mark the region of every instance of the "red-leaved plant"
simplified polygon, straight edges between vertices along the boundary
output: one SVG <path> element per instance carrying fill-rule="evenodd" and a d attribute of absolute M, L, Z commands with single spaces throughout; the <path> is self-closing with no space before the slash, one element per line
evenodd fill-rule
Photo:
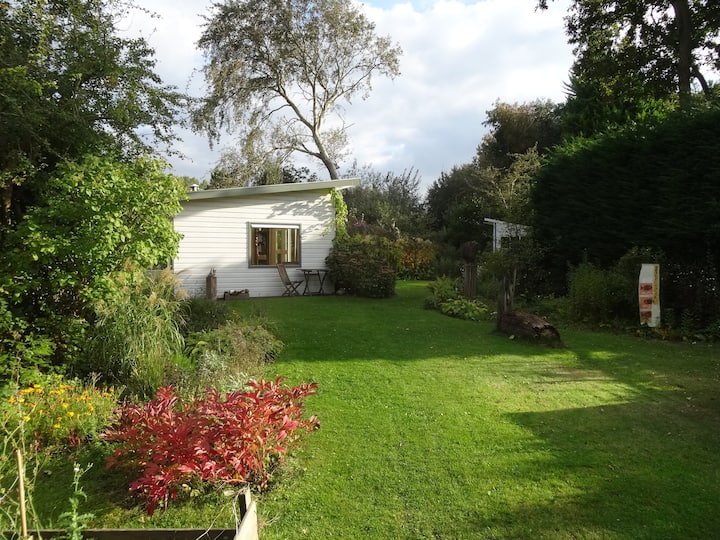
<path fill-rule="evenodd" d="M 176 498 L 181 486 L 197 479 L 214 484 L 249 484 L 261 489 L 267 485 L 274 465 L 286 451 L 288 446 L 300 438 L 304 431 L 309 432 L 319 428 L 318 418 L 303 419 L 305 397 L 316 393 L 317 383 L 304 383 L 295 387 L 281 386 L 282 378 L 275 381 L 253 380 L 248 383 L 249 390 L 222 395 L 210 388 L 202 398 L 181 400 L 171 386 L 158 389 L 155 399 L 145 404 L 125 404 L 119 409 L 116 421 L 103 434 L 104 439 L 117 445 L 106 466 L 117 466 L 141 471 L 141 476 L 130 484 L 130 489 L 144 496 L 146 511 L 151 515 L 161 503 L 165 509 L 169 500 Z"/>

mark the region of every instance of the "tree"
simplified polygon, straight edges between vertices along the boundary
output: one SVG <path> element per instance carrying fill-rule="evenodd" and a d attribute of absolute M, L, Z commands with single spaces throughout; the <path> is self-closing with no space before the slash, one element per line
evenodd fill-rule
<path fill-rule="evenodd" d="M 196 128 L 207 132 L 212 141 L 217 140 L 221 130 L 240 127 L 243 153 L 249 157 L 273 155 L 283 161 L 290 153 L 299 152 L 321 160 L 332 179 L 338 178 L 337 168 L 347 144 L 345 126 L 326 127 L 331 114 L 341 113 L 341 101 L 349 102 L 358 94 L 363 98 L 369 96 L 373 74 L 394 77 L 399 74 L 400 48 L 387 37 L 376 37 L 373 25 L 350 0 L 226 0 L 214 5 L 198 44 L 208 59 L 203 71 L 211 91 L 193 117 Z"/>
<path fill-rule="evenodd" d="M 175 138 L 172 127 L 186 100 L 174 88 L 163 85 L 153 70 L 155 63 L 153 52 L 144 39 L 120 37 L 115 25 L 132 7 L 122 0 L 24 0 L 20 1 L 0 1 L 0 158 L 0 251 L 7 231 L 15 227 L 29 206 L 42 203 L 43 185 L 57 164 L 67 159 L 76 159 L 87 153 L 110 153 L 128 158 L 154 152 L 154 145 L 170 145 Z"/>
<path fill-rule="evenodd" d="M 711 90 L 701 70 L 705 68 L 717 70 L 720 66 L 720 4 L 715 0 L 574 0 L 566 21 L 569 42 L 575 46 L 576 60 L 573 73 L 582 81 L 604 87 L 616 97 L 639 96 L 660 99 L 675 95 L 683 109 L 690 104 L 692 81 L 697 80 L 706 95 L 710 96 Z M 546 10 L 549 0 L 538 0 L 538 7 Z"/>
<path fill-rule="evenodd" d="M 345 192 L 344 197 L 350 215 L 356 222 L 378 227 L 390 234 L 399 232 L 410 236 L 422 236 L 426 231 L 426 213 L 419 192 L 420 179 L 418 171 L 411 169 L 399 174 L 388 172 L 384 174 L 374 170 L 369 166 L 359 167 L 355 163 L 347 174 L 351 177 L 360 177 L 361 185 Z"/>
<path fill-rule="evenodd" d="M 154 71 L 153 52 L 144 39 L 121 37 L 116 25 L 134 8 L 127 0 L 0 0 L 0 229 L 0 363 L 11 366 L 44 362 L 53 354 L 60 363 L 70 359 L 88 327 L 92 300 L 101 295 L 109 275 L 130 259 L 145 267 L 167 260 L 178 246 L 170 218 L 179 209 L 180 183 L 163 171 L 167 165 L 142 157 L 174 142 L 173 124 L 186 103 L 186 97 L 162 82 Z"/>
<path fill-rule="evenodd" d="M 318 181 L 317 175 L 313 173 L 306 167 L 297 167 L 291 163 L 268 158 L 261 161 L 251 159 L 232 148 L 224 148 L 219 159 L 211 174 L 210 188 L 215 189 L 234 187 L 240 187 L 309 181 Z"/>
<path fill-rule="evenodd" d="M 491 130 L 484 138 L 478 148 L 474 161 L 481 167 L 492 167 L 503 169 L 510 167 L 518 155 L 534 148 L 542 155 L 561 140 L 560 107 L 549 100 L 536 100 L 532 102 L 510 104 L 498 101 L 493 108 L 487 111 L 487 119 L 483 124 Z"/>
<path fill-rule="evenodd" d="M 128 165 L 108 157 L 88 156 L 79 161 L 61 163 L 50 178 L 44 191 L 45 205 L 30 208 L 17 228 L 9 232 L 0 267 L 0 293 L 11 300 L 12 311 L 52 338 L 59 349 L 60 361 L 64 361 L 70 344 L 78 342 L 92 317 L 92 304 L 108 292 L 112 273 L 122 272 L 128 261 L 142 270 L 166 263 L 176 254 L 179 240 L 171 219 L 180 211 L 180 200 L 186 190 L 179 180 L 163 171 L 165 163 L 141 158 Z M 0 323 L 0 334 L 5 329 Z"/>
<path fill-rule="evenodd" d="M 453 168 L 450 173 L 445 173 L 429 188 L 427 200 L 428 213 L 436 230 L 445 230 L 447 240 L 457 247 L 462 243 L 472 239 L 487 243 L 490 234 L 483 218 L 492 217 L 522 223 L 529 220 L 527 205 L 529 190 L 535 173 L 540 166 L 540 160 L 561 138 L 559 106 L 547 101 L 537 101 L 520 104 L 496 103 L 493 109 L 487 111 L 487 120 L 483 123 L 491 128 L 478 147 L 472 163 Z"/>
<path fill-rule="evenodd" d="M 585 261 L 608 268 L 635 245 L 663 251 L 670 261 L 702 264 L 709 260 L 715 268 L 720 267 L 720 185 L 717 181 L 720 170 L 720 136 L 716 127 L 720 121 L 720 107 L 712 107 L 675 112 L 661 122 L 627 126 L 609 133 L 569 141 L 556 149 L 538 174 L 532 196 L 535 215 L 533 231 L 554 258 L 553 266 L 563 282 L 567 265 Z"/>

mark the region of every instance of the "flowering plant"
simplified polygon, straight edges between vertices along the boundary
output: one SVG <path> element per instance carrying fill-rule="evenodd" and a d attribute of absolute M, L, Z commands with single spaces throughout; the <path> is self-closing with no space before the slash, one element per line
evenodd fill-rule
<path fill-rule="evenodd" d="M 92 385 L 86 385 L 77 379 L 68 380 L 59 375 L 47 376 L 44 381 L 12 392 L 5 400 L 2 408 L 3 424 L 11 431 L 21 427 L 26 436 L 38 447 L 76 446 L 86 439 L 95 435 L 106 426 L 113 411 L 117 406 L 117 395 L 113 388 L 99 389 Z"/>

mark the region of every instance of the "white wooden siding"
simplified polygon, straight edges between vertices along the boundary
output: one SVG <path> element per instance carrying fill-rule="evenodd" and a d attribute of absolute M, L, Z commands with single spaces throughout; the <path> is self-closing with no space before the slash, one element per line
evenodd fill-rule
<path fill-rule="evenodd" d="M 183 235 L 173 266 L 189 296 L 205 296 L 206 278 L 213 268 L 216 272 L 218 297 L 222 297 L 224 291 L 248 289 L 251 297 L 278 296 L 285 292 L 275 266 L 261 267 L 249 267 L 249 223 L 273 224 L 278 227 L 285 225 L 300 225 L 300 266 L 304 268 L 323 268 L 334 237 L 334 208 L 328 190 L 188 200 L 183 203 L 183 210 L 174 220 L 176 230 Z M 291 278 L 301 277 L 301 272 L 295 268 L 287 267 Z"/>

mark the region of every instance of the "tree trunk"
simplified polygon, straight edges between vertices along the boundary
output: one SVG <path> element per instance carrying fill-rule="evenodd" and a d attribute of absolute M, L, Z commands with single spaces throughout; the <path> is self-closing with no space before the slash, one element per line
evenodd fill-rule
<path fill-rule="evenodd" d="M 534 342 L 556 347 L 562 347 L 563 345 L 559 333 L 556 328 L 544 319 L 536 315 L 519 311 L 510 311 L 504 313 L 498 320 L 498 329 L 502 332 L 512 337 L 516 336 Z"/>
<path fill-rule="evenodd" d="M 671 0 L 675 15 L 675 21 L 678 32 L 677 52 L 678 56 L 677 71 L 678 79 L 679 103 L 681 108 L 689 107 L 691 95 L 691 81 L 693 66 L 692 50 L 693 50 L 691 34 L 692 25 L 690 8 L 687 0 Z"/>

